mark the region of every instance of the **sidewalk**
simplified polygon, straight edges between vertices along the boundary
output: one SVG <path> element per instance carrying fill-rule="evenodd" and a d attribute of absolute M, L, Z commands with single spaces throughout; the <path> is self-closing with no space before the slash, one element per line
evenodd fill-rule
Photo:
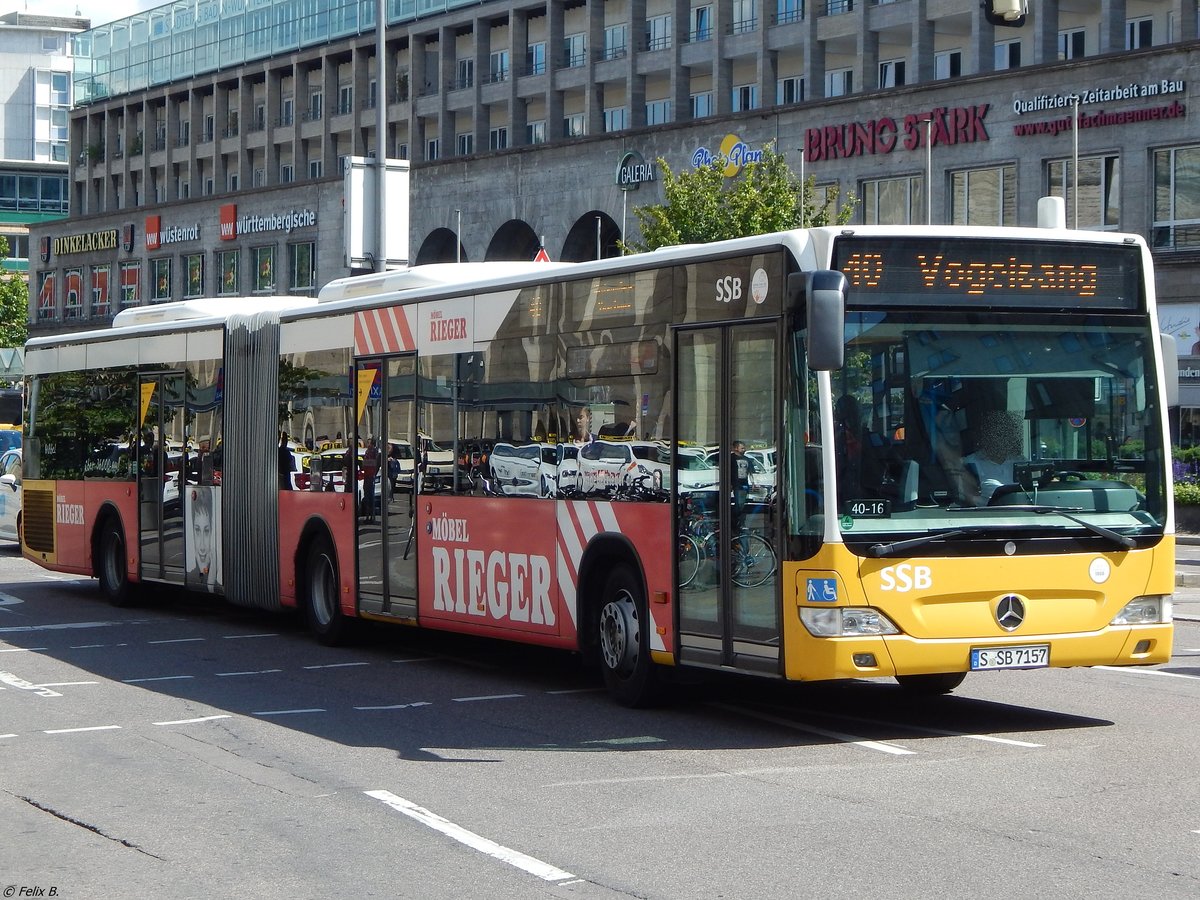
<path fill-rule="evenodd" d="M 1200 558 L 1182 558 L 1176 557 L 1176 588 L 1173 599 L 1173 615 L 1176 620 L 1200 622 Z M 1186 534 L 1176 534 L 1176 543 L 1180 545 L 1200 546 L 1200 535 Z"/>

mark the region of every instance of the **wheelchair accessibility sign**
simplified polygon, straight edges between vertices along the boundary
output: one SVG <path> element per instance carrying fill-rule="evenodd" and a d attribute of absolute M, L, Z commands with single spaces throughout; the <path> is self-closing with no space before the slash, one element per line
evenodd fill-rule
<path fill-rule="evenodd" d="M 808 578 L 807 583 L 807 589 L 806 596 L 807 602 L 838 602 L 837 582 L 835 578 Z"/>

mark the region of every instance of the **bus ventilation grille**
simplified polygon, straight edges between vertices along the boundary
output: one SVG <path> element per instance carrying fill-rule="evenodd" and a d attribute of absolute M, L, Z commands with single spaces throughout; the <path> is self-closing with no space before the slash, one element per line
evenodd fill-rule
<path fill-rule="evenodd" d="M 23 507 L 22 520 L 25 544 L 33 551 L 53 554 L 55 550 L 55 508 L 54 491 L 48 490 L 26 489 L 23 495 Z"/>

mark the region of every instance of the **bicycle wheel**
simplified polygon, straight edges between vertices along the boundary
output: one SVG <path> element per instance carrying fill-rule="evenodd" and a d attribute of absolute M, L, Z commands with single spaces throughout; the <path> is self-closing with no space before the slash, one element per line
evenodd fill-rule
<path fill-rule="evenodd" d="M 699 569 L 701 558 L 700 548 L 696 540 L 689 535 L 681 534 L 677 538 L 678 574 L 680 588 L 688 586 L 694 579 Z"/>
<path fill-rule="evenodd" d="M 733 562 L 731 575 L 733 582 L 742 587 L 753 587 L 763 584 L 774 574 L 776 563 L 775 554 L 769 543 L 759 534 L 743 533 L 733 538 L 730 550 L 730 557 Z"/>

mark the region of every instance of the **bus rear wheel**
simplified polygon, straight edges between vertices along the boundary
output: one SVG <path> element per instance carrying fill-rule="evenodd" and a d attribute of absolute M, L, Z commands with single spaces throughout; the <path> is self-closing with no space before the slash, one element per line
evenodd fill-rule
<path fill-rule="evenodd" d="M 119 523 L 116 519 L 110 517 L 103 525 L 97 541 L 95 565 L 100 589 L 111 605 L 122 608 L 133 604 L 135 597 L 134 585 L 129 581 L 126 565 L 125 537 Z"/>
<path fill-rule="evenodd" d="M 305 570 L 306 599 L 305 608 L 306 623 L 310 632 L 323 644 L 336 645 L 346 641 L 349 623 L 341 609 L 337 558 L 330 541 L 322 536 L 314 542 L 308 555 Z"/>
<path fill-rule="evenodd" d="M 898 683 L 908 692 L 916 695 L 931 696 L 948 694 L 960 685 L 965 678 L 966 672 L 944 673 L 896 676 Z"/>
<path fill-rule="evenodd" d="M 649 624 L 644 594 L 639 580 L 628 566 L 620 565 L 611 572 L 605 585 L 598 620 L 598 643 L 601 668 L 607 689 L 618 702 L 631 708 L 651 705 L 658 697 L 658 678 L 655 666 L 650 657 Z"/>

